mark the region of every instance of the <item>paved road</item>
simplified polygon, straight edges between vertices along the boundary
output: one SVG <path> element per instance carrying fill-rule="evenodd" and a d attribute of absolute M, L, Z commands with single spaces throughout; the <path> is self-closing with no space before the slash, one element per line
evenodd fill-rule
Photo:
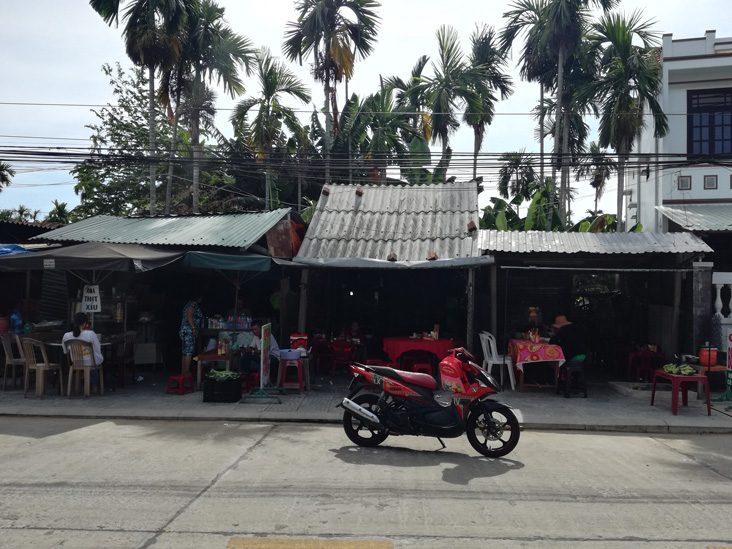
<path fill-rule="evenodd" d="M 626 547 L 701 548 L 732 545 L 732 439 L 727 435 L 659 435 L 544 432 L 524 432 L 518 448 L 504 460 L 489 460 L 478 456 L 464 439 L 448 440 L 444 451 L 434 439 L 391 438 L 377 450 L 353 447 L 337 425 L 321 425 L 162 421 L 101 421 L 70 419 L 0 417 L 0 545 L 4 548 L 26 547 L 121 548 L 260 548 L 297 549 L 485 548 L 488 542 L 497 547 Z"/>

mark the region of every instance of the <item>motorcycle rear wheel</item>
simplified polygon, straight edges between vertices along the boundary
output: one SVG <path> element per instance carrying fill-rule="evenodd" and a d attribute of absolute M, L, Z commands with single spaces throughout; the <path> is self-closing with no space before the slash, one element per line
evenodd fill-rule
<path fill-rule="evenodd" d="M 505 456 L 513 450 L 518 443 L 520 435 L 520 426 L 518 420 L 512 411 L 506 407 L 502 407 L 495 410 L 487 410 L 481 407 L 472 412 L 468 418 L 466 434 L 472 447 L 484 456 L 495 458 Z"/>
<path fill-rule="evenodd" d="M 360 417 L 347 410 L 343 414 L 343 424 L 344 430 L 348 438 L 354 443 L 360 446 L 367 447 L 375 447 L 382 443 L 389 435 L 388 431 L 374 428 L 365 423 Z M 353 399 L 355 403 L 369 411 L 376 413 L 379 397 L 374 394 L 367 393 L 358 396 Z"/>

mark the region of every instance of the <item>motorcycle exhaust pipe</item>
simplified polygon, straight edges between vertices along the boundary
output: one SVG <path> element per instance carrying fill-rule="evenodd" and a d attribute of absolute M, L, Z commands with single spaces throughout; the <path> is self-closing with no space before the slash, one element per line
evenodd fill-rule
<path fill-rule="evenodd" d="M 362 419 L 373 428 L 384 429 L 384 427 L 377 416 L 354 402 L 348 398 L 344 398 L 342 402 L 342 406 Z"/>

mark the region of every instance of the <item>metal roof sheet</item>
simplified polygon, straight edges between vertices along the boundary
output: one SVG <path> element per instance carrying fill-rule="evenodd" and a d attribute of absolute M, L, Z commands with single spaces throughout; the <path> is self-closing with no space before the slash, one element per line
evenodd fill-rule
<path fill-rule="evenodd" d="M 683 205 L 678 205 L 656 206 L 656 209 L 669 219 L 685 229 L 692 231 L 732 231 L 732 204 L 685 204 Z"/>
<path fill-rule="evenodd" d="M 288 214 L 289 208 L 284 208 L 268 212 L 197 216 L 138 218 L 123 218 L 104 215 L 97 216 L 39 235 L 33 239 L 59 242 L 84 242 L 129 243 L 152 245 L 173 245 L 230 247 L 246 249 L 258 240 Z"/>
<path fill-rule="evenodd" d="M 504 252 L 512 253 L 572 253 L 609 254 L 681 253 L 712 252 L 711 248 L 698 237 L 690 233 L 598 233 L 522 231 L 481 230 L 479 236 L 479 247 L 482 253 L 495 253 Z"/>
<path fill-rule="evenodd" d="M 477 227 L 479 218 L 476 182 L 454 183 L 411 186 L 327 185 L 329 195 L 321 194 L 316 211 L 297 256 L 297 260 L 334 259 L 346 259 L 350 258 L 384 260 L 392 253 L 396 254 L 398 262 L 423 261 L 432 253 L 436 253 L 438 259 L 478 257 L 477 232 L 468 233 L 468 222 L 473 221 Z M 356 193 L 360 188 L 362 195 Z"/>

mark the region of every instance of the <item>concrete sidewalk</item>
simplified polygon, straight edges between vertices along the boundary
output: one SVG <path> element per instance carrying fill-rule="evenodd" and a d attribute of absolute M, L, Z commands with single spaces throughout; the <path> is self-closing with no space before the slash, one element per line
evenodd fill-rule
<path fill-rule="evenodd" d="M 167 372 L 142 372 L 143 381 L 103 395 L 93 395 L 89 398 L 60 396 L 49 386 L 45 397 L 37 399 L 31 389 L 27 398 L 23 398 L 22 389 L 11 389 L 0 393 L 0 416 L 17 416 L 75 417 L 105 419 L 141 419 L 316 422 L 339 423 L 343 410 L 335 407 L 345 395 L 350 378 L 343 372 L 331 379 L 316 375 L 310 392 L 302 395 L 293 390 L 281 396 L 281 403 L 271 400 L 248 400 L 238 403 L 204 403 L 201 391 L 184 395 L 166 394 Z M 589 430 L 661 433 L 732 433 L 732 402 L 712 403 L 712 415 L 708 417 L 705 402 L 690 391 L 688 408 L 679 404 L 677 417 L 671 414 L 671 391 L 657 388 L 655 405 L 650 407 L 650 391 L 625 389 L 621 383 L 589 382 L 588 399 L 574 393 L 569 400 L 549 389 L 518 391 L 507 390 L 497 395 L 497 399 L 515 408 L 526 429 Z"/>

